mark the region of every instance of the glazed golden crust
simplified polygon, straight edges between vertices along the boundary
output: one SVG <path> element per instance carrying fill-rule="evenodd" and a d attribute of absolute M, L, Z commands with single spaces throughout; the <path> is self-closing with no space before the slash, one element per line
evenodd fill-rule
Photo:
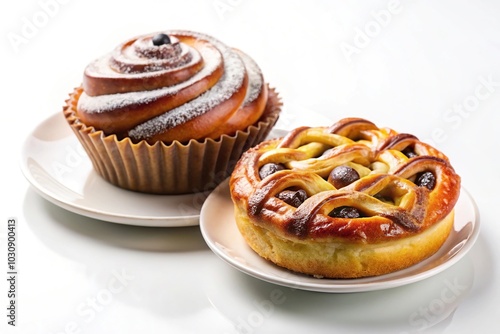
<path fill-rule="evenodd" d="M 236 207 L 236 223 L 241 233 L 249 245 L 262 257 L 290 270 L 315 276 L 319 278 L 323 277 L 334 278 L 354 278 L 380 275 L 406 268 L 425 259 L 439 249 L 449 234 L 453 224 L 454 215 L 453 211 L 444 219 L 421 233 L 403 239 L 399 239 L 382 243 L 362 244 L 339 240 L 338 242 L 323 240 L 290 240 L 259 225 L 252 222 L 246 211 Z"/>
<path fill-rule="evenodd" d="M 367 120 L 356 118 L 346 118 L 329 127 L 308 128 L 304 127 L 293 130 L 285 138 L 267 141 L 246 152 L 236 166 L 230 181 L 231 195 L 235 205 L 236 217 L 240 230 L 254 250 L 262 256 L 290 269 L 313 275 L 333 277 L 357 277 L 382 274 L 409 266 L 433 254 L 446 239 L 452 224 L 452 212 L 460 192 L 460 178 L 455 172 L 445 155 L 411 135 L 398 133 L 390 129 L 377 127 Z M 318 249 L 346 249 L 358 251 L 381 245 L 394 245 L 392 264 L 381 264 L 381 258 L 371 251 L 365 254 L 374 254 L 372 260 L 365 257 L 362 266 L 353 264 L 351 272 L 347 271 L 334 262 L 327 268 L 323 268 L 329 260 L 320 261 L 307 260 L 308 265 L 303 268 L 295 263 L 297 258 L 305 258 L 303 254 L 292 249 L 313 249 L 307 258 L 322 258 Z M 339 166 L 347 166 L 359 173 L 359 179 L 337 189 L 330 180 L 332 170 Z M 297 206 L 288 204 L 278 197 L 282 191 L 301 189 L 308 197 Z M 336 209 L 345 207 L 352 208 L 363 214 L 359 217 L 349 218 L 332 214 Z M 282 165 L 284 169 L 261 178 L 259 174 L 261 167 L 269 163 Z M 430 173 L 433 180 L 432 186 L 421 185 L 417 179 L 423 173 Z M 412 249 L 419 254 L 410 257 L 396 250 L 403 245 L 410 245 L 406 249 Z M 267 236 L 264 243 L 273 247 L 259 247 L 258 236 Z M 408 242 L 417 239 L 422 242 Z"/>

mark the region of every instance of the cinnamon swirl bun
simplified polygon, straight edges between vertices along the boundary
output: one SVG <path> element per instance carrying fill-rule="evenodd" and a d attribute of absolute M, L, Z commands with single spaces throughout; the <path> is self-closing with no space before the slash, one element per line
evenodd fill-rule
<path fill-rule="evenodd" d="M 181 193 L 203 191 L 214 186 L 229 174 L 243 150 L 260 142 L 269 132 L 276 121 L 281 110 L 281 103 L 274 89 L 268 87 L 259 67 L 252 58 L 242 51 L 229 47 L 214 37 L 199 32 L 171 30 L 132 38 L 119 45 L 111 52 L 93 61 L 85 68 L 82 85 L 73 92 L 64 110 L 67 120 L 83 143 L 98 173 L 113 184 L 132 190 L 157 193 Z M 151 170 L 157 171 L 152 175 Z"/>

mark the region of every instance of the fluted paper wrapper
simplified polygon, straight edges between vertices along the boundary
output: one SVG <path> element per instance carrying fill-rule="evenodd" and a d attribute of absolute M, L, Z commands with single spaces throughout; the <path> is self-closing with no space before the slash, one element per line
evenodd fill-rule
<path fill-rule="evenodd" d="M 238 131 L 233 135 L 223 135 L 216 140 L 208 139 L 201 141 L 192 140 L 187 143 L 183 143 L 175 141 L 167 144 L 160 142 L 151 145 L 145 141 L 135 143 L 129 138 L 120 139 L 115 135 L 107 135 L 91 126 L 87 126 L 80 121 L 77 115 L 76 110 L 78 99 L 82 92 L 81 88 L 77 88 L 70 96 L 63 110 L 66 119 L 86 151 L 92 162 L 94 168 L 100 176 L 116 186 L 133 191 L 158 194 L 180 194 L 210 191 L 231 174 L 236 163 L 244 151 L 264 140 L 269 134 L 277 120 L 282 106 L 280 99 L 274 89 L 269 89 L 269 95 L 266 109 L 261 118 L 256 124 L 250 126 L 244 131 Z"/>

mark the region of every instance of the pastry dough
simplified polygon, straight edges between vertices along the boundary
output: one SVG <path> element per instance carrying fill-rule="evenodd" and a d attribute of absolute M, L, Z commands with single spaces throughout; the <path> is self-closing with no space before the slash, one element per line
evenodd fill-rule
<path fill-rule="evenodd" d="M 230 187 L 238 228 L 249 245 L 261 256 L 285 268 L 318 277 L 353 278 L 385 274 L 416 264 L 435 253 L 445 241 L 453 225 L 454 206 L 460 194 L 460 179 L 444 154 L 410 134 L 399 133 L 391 129 L 378 127 L 368 120 L 357 118 L 345 118 L 330 127 L 303 127 L 293 130 L 283 138 L 264 142 L 246 152 L 238 163 L 230 178 Z"/>
<path fill-rule="evenodd" d="M 268 99 L 268 89 L 260 69 L 253 59 L 241 51 L 227 46 L 215 38 L 195 31 L 171 30 L 161 34 L 149 34 L 133 38 L 121 44 L 111 52 L 90 63 L 84 71 L 83 91 L 79 97 L 77 108 L 77 115 L 87 126 L 92 126 L 108 135 L 115 134 L 120 138 L 128 137 L 135 142 L 145 140 L 151 144 L 158 142 L 170 143 L 174 141 L 187 142 L 192 139 L 201 140 L 207 138 L 218 139 L 222 134 L 233 135 L 239 130 L 244 130 L 258 121 L 264 113 Z M 169 42 L 164 45 L 155 45 L 153 40 L 159 36 L 165 36 Z"/>
<path fill-rule="evenodd" d="M 267 137 L 281 113 L 282 103 L 278 92 L 267 84 L 259 67 L 248 55 L 204 33 L 181 30 L 168 30 L 130 38 L 109 52 L 89 63 L 85 68 L 82 84 L 71 93 L 63 108 L 65 119 L 86 151 L 97 173 L 112 184 L 124 189 L 146 193 L 172 195 L 192 193 L 204 193 L 211 190 L 230 175 L 237 161 L 245 150 L 259 143 Z"/>

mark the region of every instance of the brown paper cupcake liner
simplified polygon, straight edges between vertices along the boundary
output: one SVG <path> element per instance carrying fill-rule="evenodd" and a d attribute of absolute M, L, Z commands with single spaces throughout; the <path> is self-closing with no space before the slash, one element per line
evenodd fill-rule
<path fill-rule="evenodd" d="M 87 153 L 97 173 L 110 183 L 122 188 L 134 191 L 157 194 L 183 194 L 209 191 L 229 176 L 243 152 L 264 140 L 269 134 L 276 122 L 281 111 L 282 103 L 275 89 L 270 88 L 268 100 L 265 111 L 258 122 L 250 126 L 244 131 L 238 131 L 233 135 L 223 135 L 216 140 L 208 139 L 201 141 L 192 140 L 187 143 L 182 143 L 177 141 L 167 144 L 160 142 L 151 145 L 145 141 L 135 143 L 129 138 L 120 139 L 115 135 L 107 135 L 102 131 L 86 125 L 80 121 L 76 113 L 78 99 L 82 92 L 82 88 L 77 88 L 70 96 L 63 110 L 66 119 Z"/>

